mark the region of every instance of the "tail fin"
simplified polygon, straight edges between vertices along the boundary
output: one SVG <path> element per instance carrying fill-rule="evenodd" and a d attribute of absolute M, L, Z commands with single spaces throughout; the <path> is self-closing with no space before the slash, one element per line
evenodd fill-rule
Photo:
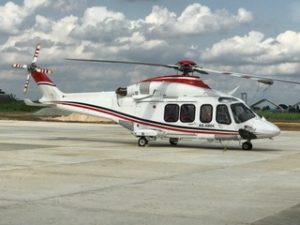
<path fill-rule="evenodd" d="M 31 74 L 34 80 L 39 87 L 43 94 L 42 98 L 39 100 L 40 102 L 53 101 L 61 99 L 63 97 L 64 93 L 59 90 L 56 86 L 49 78 L 46 74 L 46 73 L 38 71 L 33 71 Z"/>

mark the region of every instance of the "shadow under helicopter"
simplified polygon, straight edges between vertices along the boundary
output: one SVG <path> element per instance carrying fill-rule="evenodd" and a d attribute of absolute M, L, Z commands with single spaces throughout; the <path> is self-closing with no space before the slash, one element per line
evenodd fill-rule
<path fill-rule="evenodd" d="M 191 144 L 185 143 L 179 143 L 178 145 L 174 146 L 172 146 L 168 143 L 160 142 L 162 143 L 148 143 L 149 147 L 154 148 L 174 148 L 193 149 L 206 150 L 210 150 L 221 151 L 219 150 L 226 151 L 233 151 L 252 152 L 273 152 L 284 151 L 281 149 L 263 148 L 259 147 L 255 147 L 251 150 L 244 150 L 243 151 L 242 146 L 230 144 L 231 145 L 219 144 L 220 145 L 213 143 L 214 144 L 200 143 Z"/>
<path fill-rule="evenodd" d="M 222 143 L 199 141 L 200 142 L 193 141 L 193 143 L 189 143 L 186 141 L 179 142 L 178 145 L 170 145 L 168 141 L 156 141 L 150 142 L 144 147 L 138 147 L 137 145 L 137 139 L 127 139 L 129 140 L 121 139 L 117 140 L 112 138 L 83 138 L 61 137 L 57 137 L 55 138 L 48 138 L 48 140 L 53 141 L 64 141 L 81 142 L 98 143 L 100 146 L 102 142 L 103 143 L 108 144 L 108 143 L 120 145 L 128 145 L 133 147 L 137 147 L 141 150 L 162 149 L 160 150 L 173 148 L 178 150 L 179 149 L 196 149 L 201 150 L 232 151 L 255 152 L 272 152 L 283 151 L 282 149 L 278 149 L 270 148 L 255 147 L 255 142 L 253 149 L 248 151 L 242 149 L 238 142 L 235 144 L 231 142 L 231 143 L 222 142 Z"/>

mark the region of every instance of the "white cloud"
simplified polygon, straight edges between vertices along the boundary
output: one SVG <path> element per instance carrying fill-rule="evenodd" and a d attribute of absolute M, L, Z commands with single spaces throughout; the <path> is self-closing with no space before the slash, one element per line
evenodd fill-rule
<path fill-rule="evenodd" d="M 236 26 L 250 22 L 252 19 L 252 14 L 244 9 L 239 9 L 237 15 L 231 14 L 225 10 L 221 10 L 213 12 L 207 7 L 197 3 L 188 6 L 184 9 L 180 16 L 177 16 L 176 13 L 169 11 L 167 8 L 159 6 L 154 6 L 150 14 L 143 19 L 130 20 L 122 13 L 109 10 L 105 7 L 93 7 L 86 9 L 83 16 L 80 20 L 80 23 L 72 33 L 73 37 L 94 41 L 112 41 L 117 37 L 121 38 L 126 37 L 130 37 L 132 33 L 140 32 L 145 38 L 145 40 L 154 38 L 161 39 L 180 36 L 184 37 L 191 34 L 204 34 L 232 28 Z"/>
<path fill-rule="evenodd" d="M 70 15 L 61 19 L 55 23 L 53 24 L 50 35 L 52 39 L 53 38 L 56 38 L 57 42 L 65 42 L 66 45 L 70 40 L 71 42 L 70 34 L 76 27 L 78 23 L 78 18 L 74 16 Z"/>
<path fill-rule="evenodd" d="M 219 61 L 224 60 L 225 62 L 229 62 L 233 63 L 235 62 L 240 63 L 245 62 L 247 63 L 252 61 L 254 57 L 260 56 L 260 55 L 264 54 L 266 50 L 264 45 L 262 43 L 264 38 L 264 34 L 256 31 L 251 31 L 248 35 L 242 36 L 237 36 L 227 39 L 219 41 L 221 42 L 216 43 L 210 48 L 206 49 L 204 53 L 202 54 L 202 58 L 208 61 Z"/>
<path fill-rule="evenodd" d="M 241 23 L 248 23 L 252 21 L 253 20 L 253 16 L 252 13 L 243 8 L 239 8 L 241 9 L 238 9 L 238 15 L 234 18 Z"/>
<path fill-rule="evenodd" d="M 24 0 L 24 9 L 27 10 L 33 11 L 34 10 L 39 7 L 43 6 L 47 6 L 50 2 L 47 0 Z"/>
<path fill-rule="evenodd" d="M 294 63 L 298 63 L 300 59 L 300 32 L 290 31 L 283 32 L 274 38 L 266 38 L 262 32 L 252 31 L 248 35 L 242 36 L 237 36 L 227 39 L 222 40 L 219 42 L 214 44 L 211 48 L 207 48 L 202 54 L 202 59 L 208 62 L 213 62 L 217 63 L 224 62 L 234 65 L 240 64 L 244 65 L 251 64 L 268 66 L 269 65 L 280 64 L 277 71 L 285 70 L 289 68 L 293 71 L 295 66 Z M 284 69 L 279 69 L 280 68 L 286 68 Z"/>
<path fill-rule="evenodd" d="M 92 7 L 87 9 L 86 9 L 83 16 L 82 21 L 83 26 L 89 26 L 87 25 L 96 26 L 101 24 L 104 25 L 109 22 L 112 21 L 120 21 L 125 19 L 125 17 L 123 13 L 111 11 L 109 10 L 105 7 Z"/>
<path fill-rule="evenodd" d="M 48 5 L 48 0 L 25 0 L 23 6 L 20 6 L 12 2 L 7 2 L 4 6 L 0 6 L 0 18 L 1 24 L 0 29 L 0 33 L 7 34 L 17 34 L 22 28 L 22 24 L 25 19 L 30 15 L 38 8 L 44 6 Z"/>
<path fill-rule="evenodd" d="M 22 23 L 24 17 L 25 18 L 27 16 L 26 12 L 23 11 L 21 7 L 12 2 L 9 2 L 4 5 L 5 6 L 0 7 L 0 22 L 1 20 L 0 32 L 7 34 L 13 34 L 17 33 L 19 25 Z"/>
<path fill-rule="evenodd" d="M 249 72 L 257 72 L 269 75 L 280 74 L 295 74 L 299 72 L 300 68 L 299 64 L 300 58 L 300 32 L 290 31 L 283 32 L 274 38 L 266 38 L 262 32 L 252 31 L 244 36 L 237 36 L 227 39 L 226 39 L 214 44 L 211 48 L 207 48 L 202 54 L 201 59 L 211 64 L 226 64 L 229 66 L 245 71 L 246 66 Z"/>
<path fill-rule="evenodd" d="M 119 44 L 124 47 L 127 46 L 128 49 L 134 46 L 138 48 L 141 48 L 150 50 L 167 44 L 165 41 L 161 40 L 146 40 L 146 38 L 139 32 L 135 32 L 129 37 L 118 38 L 116 39 Z"/>
<path fill-rule="evenodd" d="M 87 0 L 75 0 L 77 1 L 71 0 L 51 0 L 51 4 L 50 7 L 56 10 L 66 13 L 68 13 L 81 8 L 85 7 L 87 3 Z"/>
<path fill-rule="evenodd" d="M 48 48 L 45 52 L 52 53 L 58 52 L 53 58 L 70 51 L 74 54 L 82 54 L 81 57 L 86 55 L 105 57 L 112 55 L 124 56 L 131 52 L 143 54 L 143 50 L 147 50 L 156 51 L 157 54 L 161 54 L 163 49 L 171 45 L 177 47 L 173 50 L 181 52 L 185 47 L 177 39 L 167 40 L 171 36 L 177 36 L 187 37 L 191 34 L 196 34 L 221 30 L 226 29 L 251 21 L 252 17 L 251 13 L 241 8 L 235 16 L 224 10 L 213 12 L 207 7 L 199 4 L 194 4 L 187 6 L 179 16 L 165 8 L 157 6 L 153 7 L 152 12 L 143 19 L 131 20 L 122 13 L 110 10 L 106 7 L 96 6 L 85 9 L 82 16 L 66 15 L 61 18 L 56 18 L 48 17 L 43 14 L 32 14 L 39 7 L 48 6 L 53 9 L 56 4 L 56 6 L 71 3 L 68 1 L 55 0 L 53 4 L 49 5 L 49 0 L 25 0 L 22 6 L 12 3 L 8 3 L 0 8 L 0 10 L 5 10 L 2 14 L 7 16 L 11 13 L 11 18 L 18 18 L 16 21 L 12 20 L 4 24 L 0 30 L 4 31 L 14 32 L 15 35 L 9 37 L 1 48 L 4 54 L 12 54 L 12 49 L 29 53 L 29 46 L 33 45 L 37 42 L 41 42 Z M 27 28 L 22 27 L 22 22 L 31 14 L 34 25 L 27 24 Z M 6 61 L 15 58 L 9 56 L 2 60 Z M 77 4 L 81 4 L 86 0 L 82 0 Z M 24 29 L 18 34 L 19 29 Z M 52 59 L 50 55 L 48 60 Z"/>
<path fill-rule="evenodd" d="M 92 7 L 85 10 L 83 17 L 79 19 L 78 23 L 71 33 L 71 37 L 83 40 L 88 40 L 94 42 L 112 42 L 118 37 L 125 35 L 129 35 L 130 30 L 129 29 L 129 22 L 126 18 L 124 14 L 108 10 L 106 7 Z"/>
<path fill-rule="evenodd" d="M 170 24 L 176 20 L 176 14 L 173 12 L 169 12 L 167 8 L 163 8 L 159 6 L 153 6 L 152 11 L 149 15 L 145 17 L 145 23 L 159 26 L 160 25 Z"/>
<path fill-rule="evenodd" d="M 146 17 L 144 21 L 139 21 L 141 25 L 146 26 L 149 34 L 155 35 L 159 35 L 163 37 L 183 35 L 194 34 L 204 34 L 229 29 L 242 24 L 249 23 L 253 18 L 251 13 L 243 8 L 239 9 L 237 15 L 231 15 L 228 11 L 224 9 L 213 12 L 209 8 L 198 3 L 194 3 L 186 7 L 178 17 L 174 12 L 167 11 L 169 9 L 158 6 L 154 6 L 151 13 Z"/>
<path fill-rule="evenodd" d="M 51 30 L 54 23 L 55 22 L 41 15 L 37 15 L 35 18 L 35 25 L 33 27 L 34 30 L 36 31 L 49 32 Z"/>

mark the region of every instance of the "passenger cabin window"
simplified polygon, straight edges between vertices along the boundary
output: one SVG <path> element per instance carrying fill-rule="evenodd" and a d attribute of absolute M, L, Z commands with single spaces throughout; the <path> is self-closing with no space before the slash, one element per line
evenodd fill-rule
<path fill-rule="evenodd" d="M 203 123 L 210 123 L 212 120 L 213 109 L 212 105 L 204 104 L 206 105 L 202 105 L 200 111 L 200 121 Z"/>
<path fill-rule="evenodd" d="M 255 114 L 247 107 L 242 103 L 236 103 L 231 105 L 231 109 L 234 117 L 235 122 L 238 123 L 242 123 L 246 121 L 255 117 Z"/>
<path fill-rule="evenodd" d="M 176 104 L 168 104 L 165 106 L 164 115 L 164 120 L 167 122 L 177 122 L 179 117 L 179 106 Z"/>
<path fill-rule="evenodd" d="M 195 106 L 192 104 L 184 104 L 181 106 L 180 113 L 180 121 L 185 123 L 192 122 L 195 120 Z"/>
<path fill-rule="evenodd" d="M 216 121 L 221 124 L 230 124 L 231 122 L 230 114 L 229 113 L 228 109 L 226 105 L 219 105 L 217 106 L 216 117 Z"/>

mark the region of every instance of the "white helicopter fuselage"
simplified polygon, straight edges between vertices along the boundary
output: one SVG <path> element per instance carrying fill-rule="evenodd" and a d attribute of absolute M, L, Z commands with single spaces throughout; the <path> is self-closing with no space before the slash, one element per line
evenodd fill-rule
<path fill-rule="evenodd" d="M 48 78 L 45 74 L 34 72 L 32 75 L 44 94 L 40 101 L 43 104 L 74 112 L 110 119 L 131 131 L 133 135 L 142 138 L 147 141 L 159 138 L 168 138 L 176 142 L 181 139 L 201 139 L 216 140 L 220 141 L 225 140 L 237 140 L 246 139 L 250 144 L 250 140 L 262 138 L 271 138 L 281 133 L 278 127 L 255 114 L 242 100 L 220 92 L 210 89 L 200 78 L 195 76 L 175 75 L 155 77 L 127 87 L 118 89 L 114 92 L 81 93 L 67 94 L 60 92 Z"/>

